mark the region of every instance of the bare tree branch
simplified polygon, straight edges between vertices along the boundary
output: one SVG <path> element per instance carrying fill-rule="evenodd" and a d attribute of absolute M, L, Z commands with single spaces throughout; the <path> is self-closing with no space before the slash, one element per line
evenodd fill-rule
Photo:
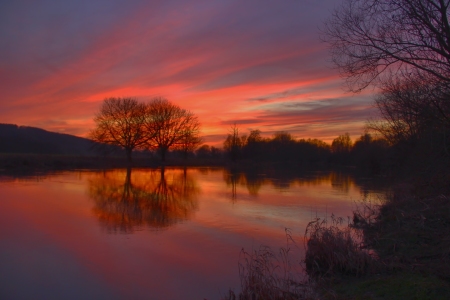
<path fill-rule="evenodd" d="M 95 117 L 96 128 L 91 131 L 89 136 L 93 140 L 100 143 L 119 146 L 126 150 L 127 159 L 131 162 L 131 154 L 134 149 L 143 147 L 149 137 L 144 127 L 145 121 L 145 106 L 133 98 L 108 98 L 103 101 L 100 110 Z"/>
<path fill-rule="evenodd" d="M 162 160 L 164 161 L 167 151 L 171 148 L 177 148 L 187 152 L 194 149 L 201 141 L 199 136 L 200 132 L 200 124 L 197 117 L 191 112 L 181 108 L 171 103 L 167 100 L 163 98 L 154 98 L 146 107 L 147 112 L 146 125 L 147 131 L 151 133 L 152 138 L 147 141 L 147 145 L 152 148 L 156 148 L 160 151 Z"/>

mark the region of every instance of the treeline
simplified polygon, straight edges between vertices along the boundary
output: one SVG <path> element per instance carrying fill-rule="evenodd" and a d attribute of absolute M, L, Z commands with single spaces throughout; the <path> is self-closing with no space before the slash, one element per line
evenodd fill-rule
<path fill-rule="evenodd" d="M 286 132 L 278 132 L 271 138 L 263 138 L 260 130 L 251 130 L 248 135 L 241 135 L 237 126 L 232 127 L 223 144 L 223 149 L 204 144 L 199 147 L 202 141 L 200 135 L 200 124 L 196 116 L 191 112 L 177 106 L 162 98 L 156 98 L 147 103 L 143 103 L 133 98 L 107 98 L 103 102 L 94 120 L 97 126 L 90 132 L 91 139 L 104 145 L 114 145 L 123 149 L 129 162 L 133 152 L 141 156 L 152 156 L 156 154 L 164 161 L 168 157 L 175 159 L 175 163 L 181 159 L 196 158 L 198 163 L 213 165 L 222 164 L 230 161 L 244 165 L 248 162 L 252 163 L 261 162 L 280 164 L 292 164 L 304 166 L 356 165 L 363 169 L 377 174 L 383 171 L 386 162 L 385 153 L 389 147 L 386 140 L 372 138 L 371 134 L 365 134 L 353 143 L 350 137 L 347 133 L 337 137 L 331 145 L 317 139 L 296 139 L 290 134 Z"/>
<path fill-rule="evenodd" d="M 317 167 L 350 166 L 355 167 L 359 170 L 373 174 L 385 174 L 393 166 L 395 149 L 386 139 L 373 137 L 371 133 L 365 133 L 353 141 L 348 133 L 340 135 L 333 140 L 331 144 L 318 139 L 296 139 L 290 133 L 284 132 L 275 133 L 272 137 L 262 137 L 262 132 L 254 129 L 247 134 L 240 134 L 238 126 L 234 126 L 226 138 L 221 148 L 205 144 L 187 153 L 174 149 L 167 154 L 171 160 L 189 159 L 192 163 L 195 159 L 198 163 L 209 164 L 226 164 L 230 162 L 244 167 L 248 164 L 262 163 L 266 165 L 273 164 L 283 167 Z"/>
<path fill-rule="evenodd" d="M 347 133 L 338 136 L 329 144 L 317 139 L 297 139 L 287 132 L 277 132 L 271 138 L 263 137 L 261 131 L 255 130 L 242 134 L 236 125 L 231 128 L 221 148 L 203 144 L 200 135 L 200 123 L 194 114 L 177 106 L 162 98 L 156 98 L 145 104 L 131 98 L 106 98 L 95 120 L 96 128 L 91 131 L 90 138 L 99 143 L 117 146 L 123 149 L 130 163 L 132 151 L 138 150 L 140 156 L 158 156 L 164 161 L 168 156 L 176 163 L 189 158 L 198 160 L 193 164 L 216 165 L 231 162 L 242 165 L 262 162 L 295 167 L 299 166 L 314 167 L 352 166 L 362 171 L 372 174 L 417 175 L 435 183 L 441 181 L 443 186 L 448 180 L 449 151 L 450 145 L 448 115 L 449 109 L 441 103 L 436 105 L 438 96 L 424 89 L 424 84 L 412 84 L 393 85 L 378 96 L 376 101 L 381 117 L 375 122 L 369 122 L 365 133 L 353 141 Z"/>
<path fill-rule="evenodd" d="M 248 135 L 239 133 L 239 127 L 233 126 L 224 143 L 224 151 L 227 158 L 235 162 L 242 161 L 286 163 L 304 166 L 328 166 L 335 165 L 356 166 L 363 170 L 378 174 L 385 169 L 389 161 L 389 155 L 390 147 L 387 140 L 380 138 L 375 138 L 369 133 L 364 134 L 353 142 L 348 133 L 336 137 L 331 144 L 318 139 L 295 139 L 290 133 L 284 132 L 275 133 L 271 138 L 263 138 L 260 130 L 251 130 Z"/>

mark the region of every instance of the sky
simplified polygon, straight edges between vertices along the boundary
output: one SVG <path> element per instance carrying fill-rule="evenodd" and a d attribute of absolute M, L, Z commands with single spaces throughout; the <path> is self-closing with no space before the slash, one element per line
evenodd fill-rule
<path fill-rule="evenodd" d="M 156 97 L 163 97 L 199 116 L 205 143 L 220 146 L 234 123 L 243 134 L 258 128 L 267 138 L 279 131 L 289 132 L 296 138 L 317 138 L 328 142 L 347 131 L 354 139 L 363 133 L 365 122 L 374 115 L 373 96 L 369 90 L 359 94 L 346 93 L 345 82 L 331 63 L 328 46 L 321 38 L 320 28 L 341 0 L 179 0 L 171 1 L 99 0 L 55 1 L 45 0 L 0 1 L 0 123 L 39 127 L 51 131 L 86 137 L 90 129 L 96 127 L 93 118 L 106 97 L 134 97 L 145 103 Z"/>

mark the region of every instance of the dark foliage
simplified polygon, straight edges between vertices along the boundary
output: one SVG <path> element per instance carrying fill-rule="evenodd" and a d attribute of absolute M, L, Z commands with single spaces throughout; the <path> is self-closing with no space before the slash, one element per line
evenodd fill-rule
<path fill-rule="evenodd" d="M 228 136 L 225 145 L 232 145 L 231 141 L 235 141 L 234 147 L 225 147 L 225 151 L 232 161 L 239 161 L 240 163 L 249 162 L 253 164 L 264 163 L 265 165 L 273 163 L 293 167 L 355 166 L 359 170 L 373 175 L 386 174 L 392 164 L 391 160 L 393 149 L 385 139 L 375 138 L 367 132 L 353 143 L 348 133 L 341 135 L 334 139 L 332 145 L 330 145 L 318 139 L 296 139 L 290 134 L 286 132 L 279 132 L 274 134 L 272 138 L 262 138 L 260 130 L 255 130 L 251 131 L 248 137 L 240 135 L 236 126 Z M 204 145 L 198 152 L 199 157 L 205 157 L 209 146 Z"/>
<path fill-rule="evenodd" d="M 365 245 L 376 251 L 380 259 L 390 272 L 397 271 L 417 271 L 430 274 L 437 274 L 445 280 L 450 281 L 450 237 L 448 233 L 450 229 L 450 199 L 444 195 L 423 197 L 411 193 L 406 186 L 399 188 L 388 198 L 387 202 L 378 207 L 365 207 L 356 211 L 354 217 L 354 226 L 363 230 Z"/>

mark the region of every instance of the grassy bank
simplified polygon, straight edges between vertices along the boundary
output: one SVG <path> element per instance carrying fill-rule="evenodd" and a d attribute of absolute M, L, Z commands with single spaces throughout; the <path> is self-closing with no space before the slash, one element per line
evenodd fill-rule
<path fill-rule="evenodd" d="M 386 201 L 378 205 L 362 205 L 354 214 L 353 221 L 349 224 L 342 224 L 343 219 L 333 218 L 327 221 L 314 219 L 308 226 L 305 233 L 305 242 L 306 254 L 300 266 L 295 264 L 286 267 L 286 255 L 289 251 L 289 246 L 281 250 L 282 256 L 267 249 L 261 253 L 247 254 L 245 263 L 241 265 L 241 293 L 230 292 L 225 299 L 409 299 L 450 299 L 450 197 L 440 194 L 425 196 L 410 192 L 408 187 L 404 186 L 387 195 Z M 301 274 L 292 275 L 293 267 L 299 267 L 310 277 L 299 279 Z"/>
<path fill-rule="evenodd" d="M 450 299 L 450 198 L 442 195 L 420 198 L 402 188 L 388 196 L 386 202 L 377 207 L 362 207 L 355 213 L 352 224 L 347 228 L 336 231 L 333 235 L 343 245 L 337 248 L 326 239 L 319 240 L 313 236 L 308 243 L 307 262 L 315 267 L 307 268 L 308 273 L 321 285 L 321 298 L 326 299 Z M 360 239 L 352 238 L 352 246 L 348 246 L 348 239 L 342 237 L 342 231 L 360 233 Z M 316 243 L 322 246 L 320 251 L 310 247 Z M 344 268 L 340 264 L 343 254 L 347 255 L 344 260 Z M 326 268 L 313 268 L 323 264 Z M 329 253 L 325 257 L 321 251 Z M 342 241 L 347 241 L 346 247 Z"/>

